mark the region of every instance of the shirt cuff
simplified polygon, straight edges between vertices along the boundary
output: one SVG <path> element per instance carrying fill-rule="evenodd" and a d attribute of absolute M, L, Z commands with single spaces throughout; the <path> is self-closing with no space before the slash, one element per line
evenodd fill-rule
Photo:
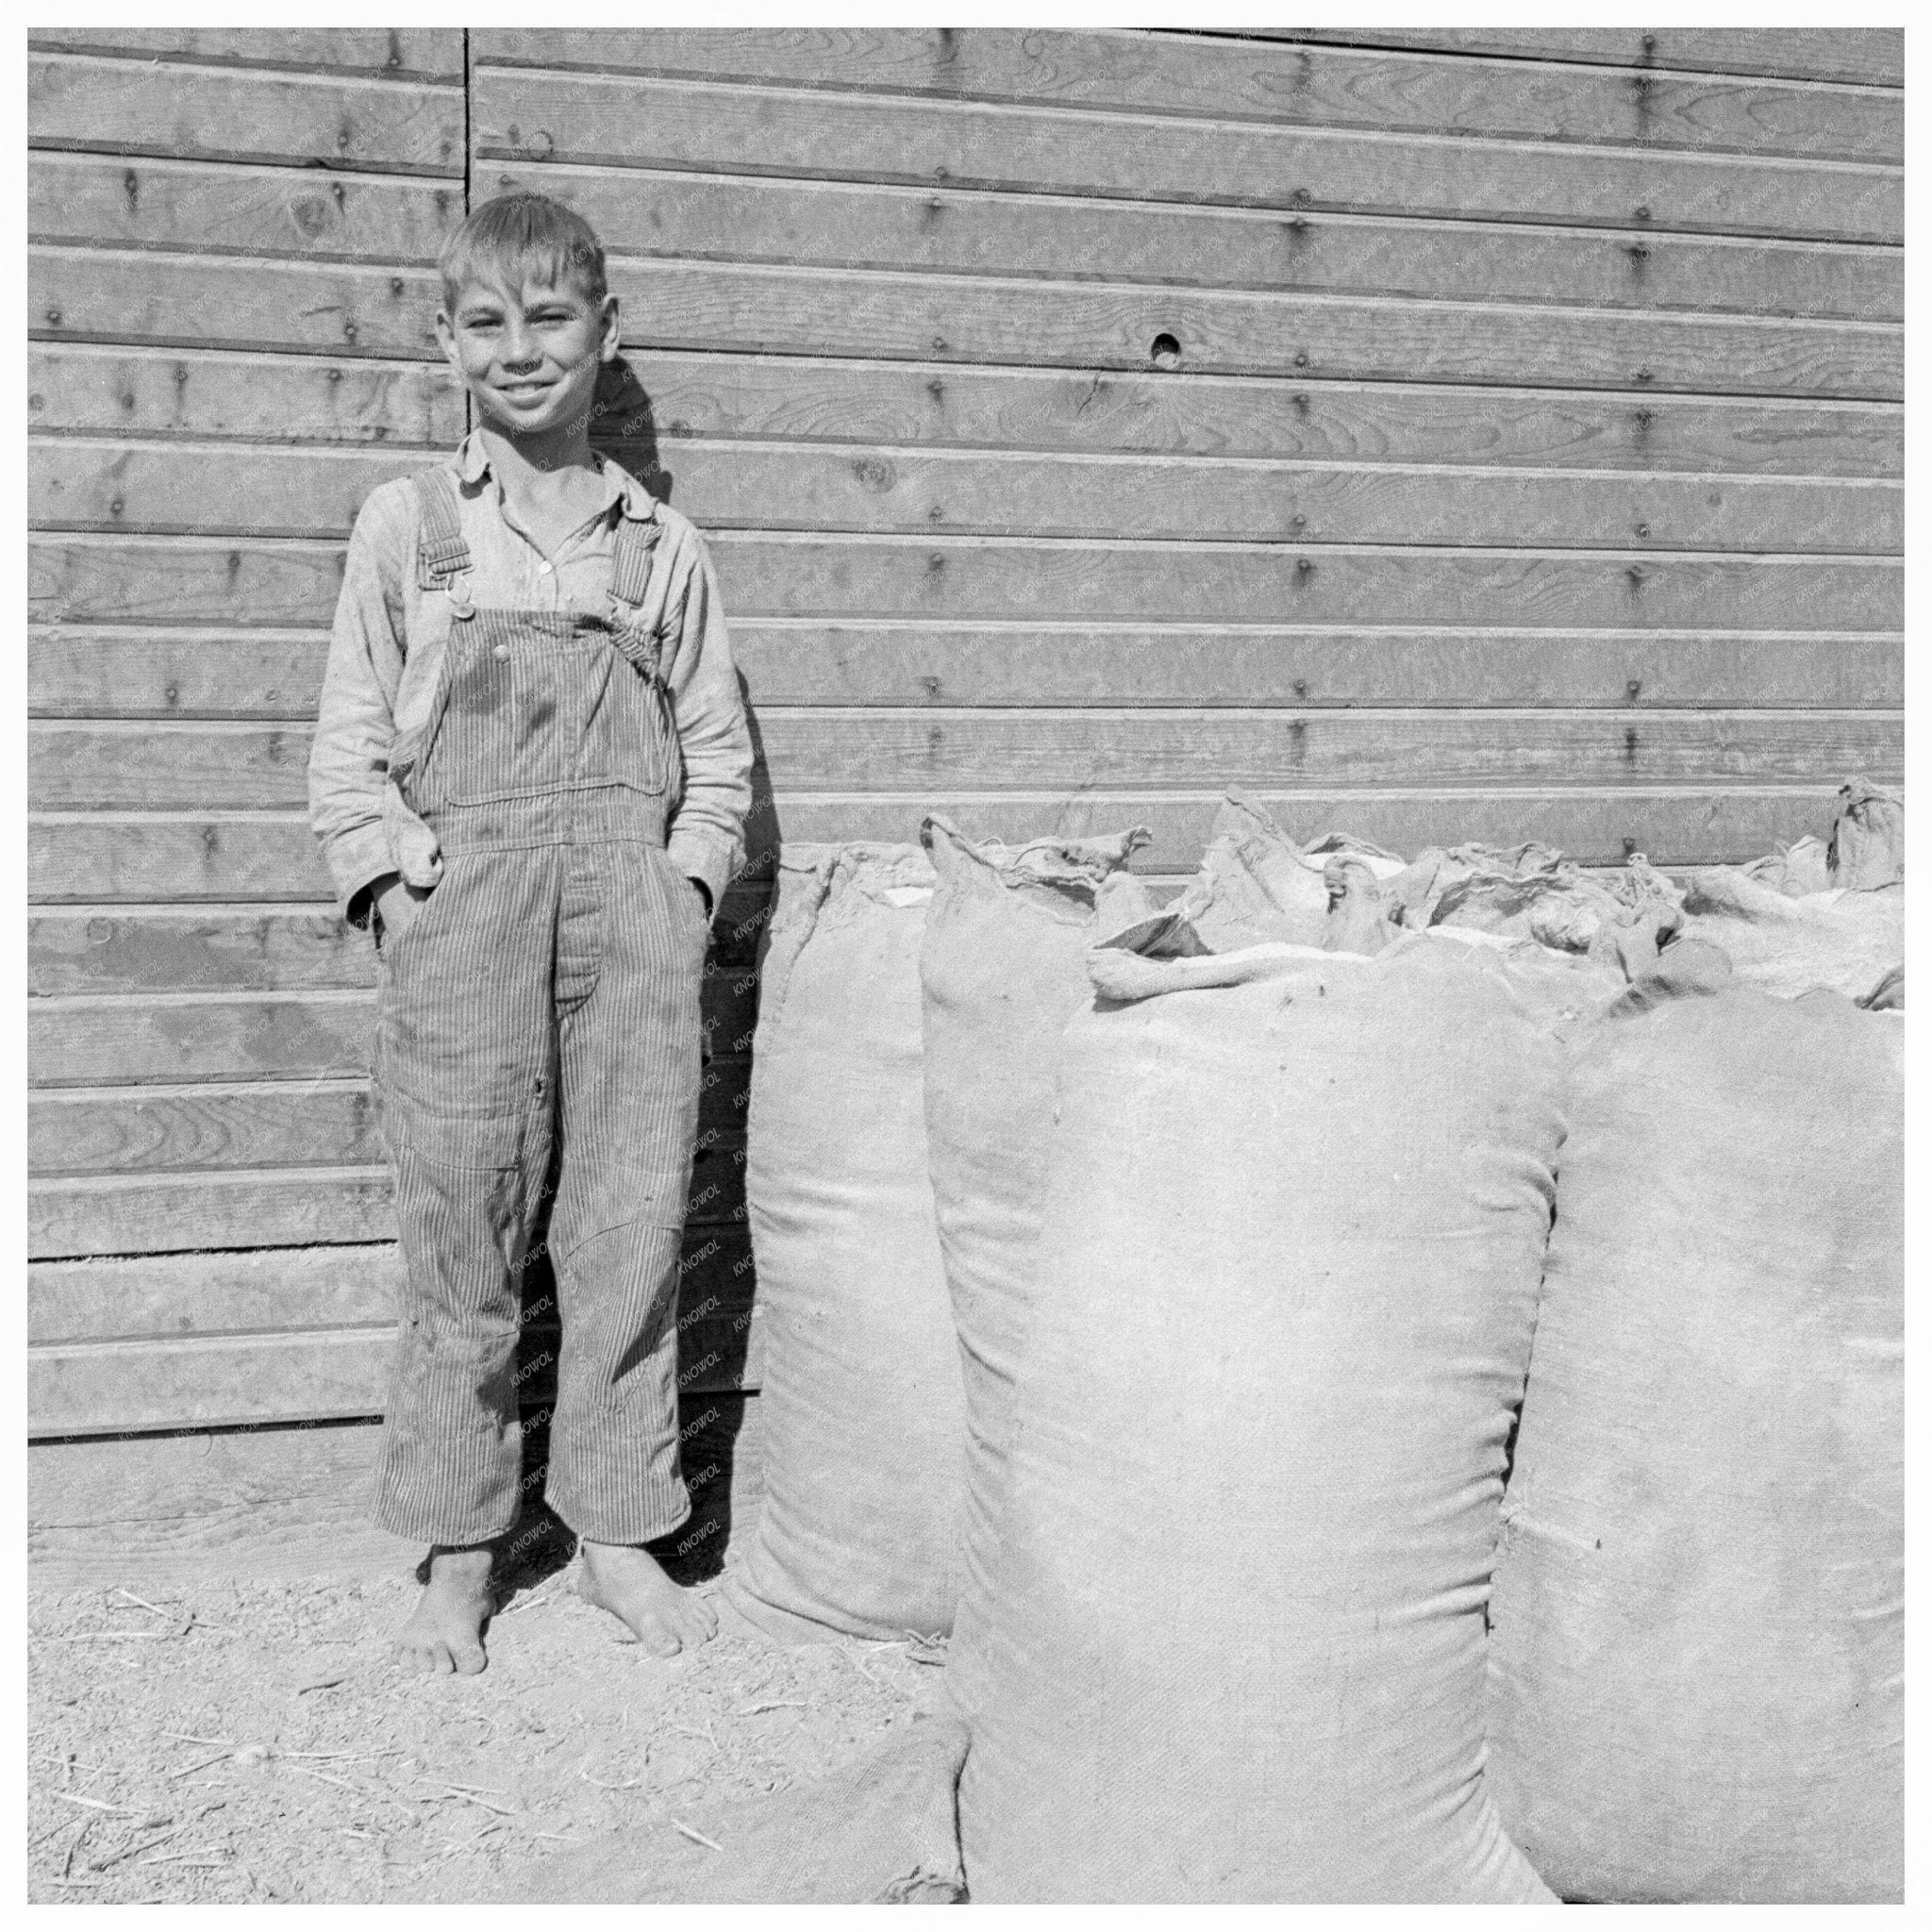
<path fill-rule="evenodd" d="M 367 927 L 371 909 L 370 887 L 378 879 L 400 871 L 383 827 L 376 825 L 342 836 L 326 855 L 339 903 L 347 923 L 356 927 Z"/>
<path fill-rule="evenodd" d="M 667 844 L 667 854 L 674 868 L 690 878 L 702 883 L 709 896 L 709 917 L 715 921 L 731 874 L 733 855 L 729 847 L 697 831 L 679 828 L 673 831 Z"/>

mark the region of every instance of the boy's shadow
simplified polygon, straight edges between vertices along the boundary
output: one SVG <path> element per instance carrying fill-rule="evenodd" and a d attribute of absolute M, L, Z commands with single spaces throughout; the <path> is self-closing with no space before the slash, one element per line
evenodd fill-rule
<path fill-rule="evenodd" d="M 621 465 L 641 482 L 661 502 L 670 503 L 675 478 L 662 467 L 653 405 L 634 368 L 622 355 L 600 369 L 588 432 L 593 449 Z"/>

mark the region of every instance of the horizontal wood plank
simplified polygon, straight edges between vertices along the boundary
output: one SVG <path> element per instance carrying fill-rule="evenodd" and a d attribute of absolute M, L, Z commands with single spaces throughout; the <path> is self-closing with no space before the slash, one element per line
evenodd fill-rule
<path fill-rule="evenodd" d="M 262 441 L 407 446 L 441 454 L 461 440 L 467 426 L 463 393 L 445 369 L 424 362 L 391 362 L 193 350 L 165 350 L 75 344 L 29 347 L 27 416 L 30 428 L 50 432 L 154 436 L 226 437 Z"/>
<path fill-rule="evenodd" d="M 404 1575 L 420 1561 L 424 1548 L 372 1528 L 366 1515 L 381 1430 L 358 1423 L 37 1441 L 28 1450 L 28 1561 L 31 1585 L 42 1590 L 194 1588 L 213 1582 Z M 685 1582 L 715 1573 L 724 1552 L 756 1523 L 763 1495 L 762 1417 L 756 1395 L 691 1391 L 680 1402 L 682 1457 L 692 1496 L 692 1518 L 659 1547 L 661 1560 Z"/>
<path fill-rule="evenodd" d="M 382 1165 L 388 1158 L 376 1103 L 364 1080 L 266 1079 L 256 1081 L 155 1087 L 110 1086 L 40 1090 L 29 1101 L 29 1172 L 38 1179 L 98 1176 L 149 1177 L 242 1170 L 361 1168 Z M 691 1218 L 708 1222 L 738 1219 L 742 1204 L 742 1108 L 733 1104 L 742 1088 L 732 1062 L 718 1063 L 720 1078 L 704 1089 L 691 1195 Z M 85 1189 L 60 1196 L 85 1206 Z"/>
<path fill-rule="evenodd" d="M 28 139 L 30 146 L 231 160 L 297 162 L 460 177 L 463 171 L 464 93 L 458 86 L 367 79 L 338 74 L 301 75 L 60 53 L 29 55 L 27 66 Z"/>
<path fill-rule="evenodd" d="M 333 886 L 304 813 L 49 813 L 29 819 L 29 898 L 41 904 L 155 902 L 333 900 Z"/>
<path fill-rule="evenodd" d="M 393 1184 L 387 1164 L 352 1168 L 221 1170 L 177 1174 L 135 1174 L 38 1179 L 30 1185 L 28 1254 L 34 1259 L 235 1250 L 281 1250 L 395 1241 Z M 736 1216 L 724 1208 L 724 1185 L 721 1178 L 705 1183 L 720 1190 L 692 1218 L 683 1239 L 688 1269 L 728 1271 L 748 1254 L 741 1207 Z M 748 1281 L 750 1263 L 746 1259 L 734 1279 Z M 716 1156 L 721 1174 L 731 1158 Z"/>
<path fill-rule="evenodd" d="M 736 616 L 983 618 L 1035 621 L 1059 617 L 1134 622 L 1173 615 L 1192 622 L 1238 622 L 1665 629 L 1703 627 L 1884 631 L 1901 628 L 1901 571 L 1890 560 L 1654 556 L 1630 553 L 1368 549 L 976 539 L 793 536 L 719 532 L 710 541 L 727 608 Z"/>
<path fill-rule="evenodd" d="M 29 1580 L 39 1590 L 134 1589 L 316 1577 L 347 1579 L 407 1574 L 421 1558 L 421 1547 L 375 1528 L 367 1518 L 382 1430 L 370 1423 L 34 1442 L 27 1452 Z"/>
<path fill-rule="evenodd" d="M 341 584 L 345 549 L 341 542 L 302 543 L 244 539 L 227 542 L 165 539 L 133 540 L 77 537 L 42 540 L 29 544 L 28 613 L 43 622 L 236 625 L 329 625 Z"/>
<path fill-rule="evenodd" d="M 29 250 L 29 331 L 37 339 L 176 345 L 186 348 L 235 345 L 272 350 L 428 359 L 436 354 L 433 321 L 441 291 L 433 272 L 418 267 L 259 260 L 239 274 L 232 258 L 37 245 Z M 224 291 L 219 303 L 208 298 L 216 286 Z"/>
<path fill-rule="evenodd" d="M 1768 475 L 1895 476 L 1903 475 L 1903 410 L 1895 405 L 1511 389 L 1191 375 L 1181 372 L 1071 372 L 640 350 L 632 351 L 624 421 L 645 417 L 632 436 L 659 440 L 654 456 L 676 468 L 679 442 L 699 437 L 1125 453 Z"/>
<path fill-rule="evenodd" d="M 1902 702 L 1903 639 L 1893 634 L 1579 631 L 1398 629 L 1293 629 L 1283 626 L 962 625 L 904 620 L 816 623 L 766 618 L 733 621 L 731 647 L 753 706 L 1130 706 L 1718 707 L 1893 706 Z M 28 706 L 34 717 L 302 720 L 314 717 L 327 645 L 321 632 L 100 631 L 51 626 L 29 637 Z M 236 945 L 252 959 L 254 939 Z"/>
<path fill-rule="evenodd" d="M 87 907 L 38 913 L 28 921 L 28 988 L 33 996 L 195 990 L 284 991 L 373 987 L 377 974 L 368 934 L 348 926 L 331 904 L 291 904 L 266 907 Z M 754 952 L 738 929 L 769 902 L 770 885 L 759 883 L 727 889 L 713 924 L 711 959 L 718 967 L 753 964 Z"/>
<path fill-rule="evenodd" d="M 397 1249 L 389 1242 L 233 1253 L 40 1261 L 29 1266 L 29 1395 L 31 1433 L 47 1435 L 242 1424 L 382 1413 L 404 1275 Z M 680 1382 L 687 1393 L 756 1389 L 761 1382 L 764 1329 L 742 1231 L 693 1230 L 679 1285 Z M 537 1287 L 524 1286 L 525 1361 L 556 1346 L 555 1287 L 544 1273 Z M 553 1377 L 522 1388 L 524 1401 L 548 1398 Z"/>
<path fill-rule="evenodd" d="M 513 76 L 490 72 L 497 63 L 770 83 L 1235 120 L 1258 119 L 1400 132 L 1441 129 L 1488 138 L 1750 151 L 1840 159 L 1897 161 L 1902 152 L 1903 109 L 1895 92 L 1677 73 L 1602 74 L 1561 63 L 1538 64 L 1339 46 L 1229 45 L 1184 34 L 1021 29 L 793 28 L 578 30 L 483 29 L 472 41 L 479 105 L 498 91 L 497 117 L 515 102 Z"/>
<path fill-rule="evenodd" d="M 377 980 L 375 952 L 368 932 L 348 926 L 333 904 L 291 904 L 271 907 L 91 907 L 37 913 L 28 919 L 28 989 L 31 996 L 201 991 L 286 991 L 372 988 Z"/>
<path fill-rule="evenodd" d="M 1407 48 L 1428 51 L 1735 75 L 1755 75 L 1900 87 L 1905 77 L 1903 31 L 1888 27 L 1586 28 L 1567 27 L 1505 28 L 1235 28 L 1233 35 Z"/>
<path fill-rule="evenodd" d="M 1902 242 L 1900 171 L 1731 155 L 1690 155 L 1486 141 L 1463 135 L 1402 135 L 1241 122 L 1208 124 L 975 103 L 623 77 L 478 69 L 473 110 L 479 179 L 491 179 L 490 162 L 686 168 L 910 184 L 940 191 L 967 188 L 1237 205 L 1293 212 L 1378 212 L 1451 220 L 1518 220 L 1745 236 L 1799 236 L 1825 242 Z"/>
<path fill-rule="evenodd" d="M 1175 543 L 717 531 L 708 543 L 733 621 L 761 617 L 914 617 L 933 623 L 974 620 L 1238 623 L 1562 628 L 1888 631 L 1902 627 L 1901 572 L 1892 559 L 1657 555 L 1643 553 Z M 263 625 L 327 624 L 334 610 L 343 554 L 341 544 L 249 538 L 222 540 L 74 534 L 35 537 L 29 543 L 29 614 L 42 624 Z"/>
<path fill-rule="evenodd" d="M 1627 850 L 1643 850 L 1661 865 L 1742 864 L 1806 835 L 1825 836 L 1833 822 L 1834 783 L 1790 787 L 1656 788 L 1647 786 L 1443 789 L 1424 785 L 1356 791 L 1263 785 L 1256 793 L 1295 836 L 1311 841 L 1338 823 L 1396 852 L 1471 841 L 1507 846 L 1534 838 L 1590 864 L 1620 864 Z M 284 900 L 298 883 L 325 897 L 328 883 L 303 813 L 96 812 L 31 815 L 28 824 L 30 898 L 37 903 Z M 1192 788 L 1180 792 L 924 791 L 906 793 L 810 793 L 756 798 L 747 825 L 750 872 L 767 875 L 779 841 L 912 840 L 928 810 L 946 812 L 976 836 L 1020 841 L 1049 836 L 1099 836 L 1142 823 L 1154 835 L 1135 868 L 1151 874 L 1186 874 L 1197 864 L 1221 802 L 1218 791 Z"/>
<path fill-rule="evenodd" d="M 367 1416 L 383 1411 L 394 1329 L 380 1329 L 45 1347 L 28 1352 L 27 1372 L 29 1432 L 36 1435 L 63 1435 Z"/>
<path fill-rule="evenodd" d="M 1203 785 L 1395 786 L 1420 771 L 1444 786 L 1548 784 L 1813 783 L 1843 772 L 1896 772 L 1903 757 L 1898 715 L 1876 710 L 1507 710 L 1040 708 L 764 707 L 759 717 L 760 759 L 777 794 L 829 791 L 1162 789 Z M 307 730 L 217 723 L 87 724 L 43 721 L 31 726 L 30 796 L 43 808 L 291 807 L 306 796 Z M 297 1000 L 274 1024 L 294 1027 L 317 1054 L 336 1052 L 334 1025 Z M 251 1010 L 244 1024 L 251 1033 L 271 1022 Z"/>
<path fill-rule="evenodd" d="M 361 1245 L 259 1249 L 31 1262 L 27 1268 L 27 1339 L 28 1346 L 221 1335 L 270 1335 L 290 1329 L 384 1326 L 394 1322 L 404 1289 L 402 1256 L 392 1241 Z M 737 1311 L 751 1301 L 750 1269 L 730 1276 L 731 1265 L 744 1254 L 740 1240 L 721 1266 L 722 1248 L 696 1267 L 704 1291 L 684 1294 L 684 1315 L 726 1297 Z M 535 1265 L 522 1291 L 525 1324 L 558 1320 L 553 1282 Z"/>
<path fill-rule="evenodd" d="M 874 445 L 823 446 L 705 442 L 681 445 L 662 488 L 707 529 L 768 528 L 1067 537 L 1285 541 L 1309 543 L 1486 544 L 1526 547 L 1896 554 L 1903 548 L 1903 493 L 1890 482 L 1497 470 L 1479 467 L 1329 466 L 1254 459 L 885 451 Z M 113 483 L 78 462 L 43 470 L 47 521 L 63 496 L 67 513 L 102 527 L 117 482 L 128 523 L 140 490 L 139 464 L 127 461 Z"/>
<path fill-rule="evenodd" d="M 1903 490 L 1888 481 L 1356 465 L 1341 467 L 1262 460 L 880 450 L 876 445 L 683 444 L 676 470 L 651 481 L 704 527 L 1270 541 L 1895 555 L 1903 545 Z M 422 467 L 422 453 L 383 449 L 39 438 L 29 445 L 29 514 L 37 528 L 344 537 L 373 489 Z"/>
<path fill-rule="evenodd" d="M 1890 325 L 1416 301 L 888 273 L 628 259 L 612 263 L 611 280 L 631 317 L 627 340 L 655 346 L 1109 369 L 1149 369 L 1161 336 L 1178 344 L 1178 366 L 1199 373 L 1590 388 L 1897 400 L 1902 392 L 1902 332 Z"/>
<path fill-rule="evenodd" d="M 199 63 L 359 73 L 390 78 L 427 78 L 461 85 L 465 79 L 463 35 L 458 28 L 297 27 L 248 28 L 142 27 L 126 25 L 104 28 L 40 27 L 29 29 L 28 44 L 36 50 L 167 60 L 185 59 Z"/>
<path fill-rule="evenodd" d="M 39 527 L 185 531 L 345 538 L 363 501 L 381 483 L 423 470 L 430 458 L 423 450 L 305 445 L 297 448 L 167 441 L 136 444 L 96 438 L 38 439 L 31 446 L 30 514 Z"/>
<path fill-rule="evenodd" d="M 29 1075 L 37 1084 L 58 1085 L 274 1077 L 325 1080 L 367 1074 L 375 1022 L 375 995 L 364 988 L 257 993 L 200 991 L 134 995 L 47 995 L 29 1002 Z M 724 1056 L 747 1053 L 755 1012 L 755 983 L 742 967 L 718 967 L 706 973 L 701 1006 L 715 1053 Z"/>
<path fill-rule="evenodd" d="M 1482 707 L 1885 707 L 1903 703 L 1902 637 L 1692 633 L 1377 630 L 1307 632 L 1284 628 L 953 626 L 891 622 L 849 625 L 749 621 L 732 626 L 734 653 L 756 705 L 980 706 Z"/>
<path fill-rule="evenodd" d="M 610 277 L 629 317 L 633 346 L 1108 370 L 1148 371 L 1162 335 L 1177 343 L 1177 367 L 1205 374 L 1746 394 L 1890 401 L 1901 395 L 1901 330 L 1888 324 L 1271 292 L 685 261 L 614 260 Z M 257 263 L 218 308 L 205 301 L 220 258 L 38 246 L 29 251 L 29 322 L 34 338 L 429 358 L 438 291 L 432 275 L 413 268 L 279 261 Z"/>
<path fill-rule="evenodd" d="M 1128 454 L 1865 477 L 1902 475 L 1903 411 L 1897 405 L 1354 383 L 1137 372 L 1058 372 L 795 358 L 637 352 L 628 358 L 612 452 L 622 459 L 676 463 L 675 444 L 702 438 Z M 248 439 L 254 441 L 453 445 L 464 432 L 463 396 L 442 369 L 429 364 L 75 344 L 29 348 L 29 427 L 47 431 Z"/>
<path fill-rule="evenodd" d="M 732 176 L 559 167 L 486 170 L 491 190 L 543 192 L 579 209 L 610 250 L 628 255 L 1270 290 L 1405 295 L 1424 298 L 1899 320 L 1903 313 L 1903 258 L 1898 249 L 1493 224 L 1257 210 Z"/>
<path fill-rule="evenodd" d="M 29 157 L 27 233 L 38 242 L 126 248 L 212 251 L 260 258 L 346 258 L 369 261 L 433 261 L 444 239 L 464 217 L 460 184 L 391 175 L 359 175 L 270 167 L 42 151 Z"/>
<path fill-rule="evenodd" d="M 1457 131 L 1409 136 L 1268 123 L 1200 122 L 972 102 L 619 76 L 604 72 L 500 71 L 479 65 L 472 101 L 478 180 L 491 179 L 491 162 L 700 168 L 727 173 L 908 183 L 940 191 L 974 188 L 1244 206 L 1293 212 L 1390 213 L 1411 219 L 1524 221 L 1886 243 L 1903 241 L 1902 175 L 1894 167 L 1816 163 L 1749 155 L 1666 152 L 1484 140 Z"/>

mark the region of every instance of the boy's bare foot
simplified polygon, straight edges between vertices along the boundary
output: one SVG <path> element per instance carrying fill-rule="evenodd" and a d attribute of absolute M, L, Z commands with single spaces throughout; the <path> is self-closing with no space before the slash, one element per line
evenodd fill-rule
<path fill-rule="evenodd" d="M 619 1617 L 651 1654 L 665 1657 L 699 1646 L 716 1633 L 716 1611 L 697 1595 L 675 1584 L 646 1549 L 636 1546 L 595 1542 L 586 1539 L 582 1543 L 583 1570 L 577 1585 L 578 1595 Z"/>
<path fill-rule="evenodd" d="M 472 1674 L 482 1672 L 487 1661 L 480 1633 L 495 1605 L 489 1587 L 493 1555 L 489 1545 L 460 1547 L 436 1546 L 429 1555 L 429 1578 L 409 1619 L 393 1641 L 392 1653 L 404 1669 L 422 1673 Z"/>

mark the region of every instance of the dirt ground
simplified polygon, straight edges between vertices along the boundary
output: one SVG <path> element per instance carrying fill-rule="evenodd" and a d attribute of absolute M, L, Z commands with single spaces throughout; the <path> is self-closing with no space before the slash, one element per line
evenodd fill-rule
<path fill-rule="evenodd" d="M 841 1641 L 790 1650 L 733 1633 L 668 1662 L 647 1656 L 615 1620 L 575 1596 L 569 1573 L 550 1573 L 516 1587 L 491 1624 L 488 1670 L 472 1679 L 407 1676 L 388 1658 L 388 1641 L 416 1592 L 413 1580 L 213 1585 L 192 1591 L 35 1592 L 29 1596 L 29 1897 L 32 1902 L 455 1902 L 496 1897 L 562 1848 L 633 1824 L 691 1821 L 711 1807 L 828 1771 L 936 1703 L 940 1674 L 924 1645 Z"/>

